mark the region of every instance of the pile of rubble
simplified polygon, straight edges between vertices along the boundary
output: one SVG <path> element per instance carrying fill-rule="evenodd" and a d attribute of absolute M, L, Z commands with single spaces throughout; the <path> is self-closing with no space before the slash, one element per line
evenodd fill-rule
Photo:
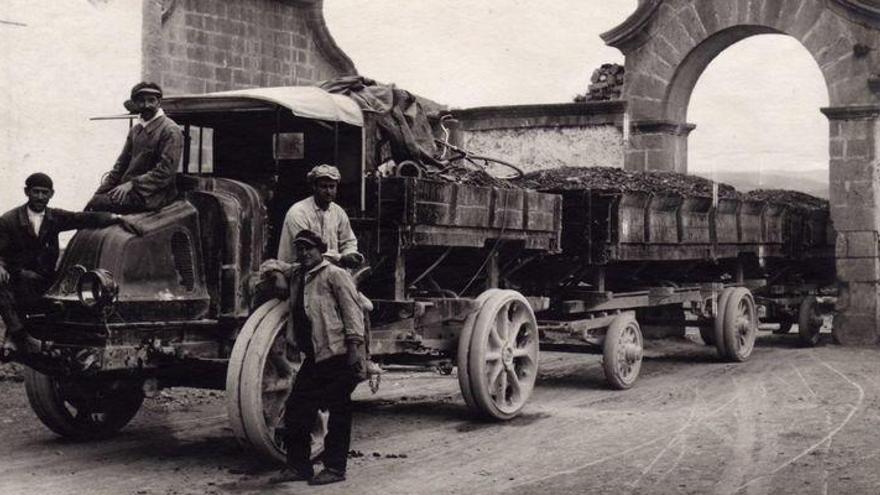
<path fill-rule="evenodd" d="M 588 92 L 584 95 L 577 95 L 574 99 L 575 102 L 599 101 L 616 100 L 621 98 L 625 77 L 625 71 L 624 67 L 618 64 L 604 64 L 594 71 L 591 78 L 591 83 L 588 88 Z"/>

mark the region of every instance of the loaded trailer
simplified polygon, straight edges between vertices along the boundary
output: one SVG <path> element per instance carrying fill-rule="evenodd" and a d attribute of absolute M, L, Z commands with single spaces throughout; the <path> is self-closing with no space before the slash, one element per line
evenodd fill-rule
<path fill-rule="evenodd" d="M 800 291 L 812 277 L 799 261 L 827 246 L 805 246 L 803 218 L 785 208 L 682 197 L 601 191 L 543 192 L 451 179 L 446 172 L 458 166 L 452 158 L 435 171 L 399 160 L 390 168 L 381 157 L 375 115 L 363 111 L 351 98 L 316 88 L 259 89 L 166 98 L 164 111 L 184 128 L 187 143 L 178 183 L 182 198 L 165 208 L 137 216 L 143 235 L 137 237 L 115 226 L 78 232 L 64 254 L 56 282 L 46 294 L 44 311 L 27 316 L 27 330 L 33 345 L 16 359 L 29 366 L 25 377 L 28 397 L 37 416 L 52 430 L 69 438 L 90 439 L 115 433 L 135 416 L 145 396 L 165 387 L 183 386 L 225 389 L 230 423 L 239 442 L 269 459 L 284 460 L 283 411 L 301 357 L 284 338 L 289 312 L 288 303 L 274 299 L 255 307 L 254 287 L 262 262 L 275 256 L 285 211 L 310 192 L 304 175 L 316 163 L 335 163 L 342 173 L 338 203 L 347 210 L 371 273 L 359 272 L 360 288 L 371 300 L 370 358 L 384 365 L 414 365 L 456 369 L 464 402 L 479 416 L 503 421 L 519 414 L 533 391 L 538 372 L 540 348 L 603 353 L 608 382 L 620 389 L 634 384 L 642 358 L 641 322 L 701 325 L 725 358 L 744 360 L 751 351 L 759 314 L 756 279 L 770 279 Z M 765 293 L 766 300 L 803 297 L 791 291 Z M 812 240 L 827 226 L 812 224 Z"/>
<path fill-rule="evenodd" d="M 676 329 L 683 337 L 685 327 L 698 327 L 704 343 L 716 346 L 721 360 L 744 361 L 751 355 L 760 320 L 791 326 L 792 319 L 801 319 L 801 337 L 808 343 L 815 343 L 822 314 L 833 307 L 834 284 L 833 233 L 826 210 L 809 210 L 771 202 L 628 191 L 560 190 L 563 199 L 562 252 L 521 267 L 515 276 L 526 292 L 538 292 L 550 295 L 549 308 L 538 312 L 542 349 L 602 353 L 604 371 L 610 386 L 626 389 L 634 383 L 640 367 L 643 339 L 639 323 Z M 825 295 L 818 307 L 816 296 L 820 292 Z"/>

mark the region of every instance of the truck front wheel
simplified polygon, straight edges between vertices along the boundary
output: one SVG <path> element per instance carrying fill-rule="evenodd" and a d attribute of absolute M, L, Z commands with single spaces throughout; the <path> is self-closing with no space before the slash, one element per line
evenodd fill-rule
<path fill-rule="evenodd" d="M 289 316 L 289 306 L 287 302 L 273 299 L 260 306 L 248 319 L 236 339 L 230 358 L 227 374 L 227 410 L 232 428 L 240 444 L 269 460 L 284 462 L 286 457 L 284 414 L 287 400 L 300 364 L 298 352 L 288 348 L 285 332 Z M 312 434 L 311 451 L 313 458 L 323 451 L 323 440 L 327 430 L 327 414 L 322 411 L 318 414 Z"/>
<path fill-rule="evenodd" d="M 141 385 L 136 383 L 113 381 L 99 382 L 92 378 L 88 380 L 50 376 L 26 367 L 24 374 L 26 392 L 30 405 L 40 420 L 52 431 L 64 437 L 80 441 L 104 438 L 117 432 L 132 420 L 142 405 L 144 397 Z"/>

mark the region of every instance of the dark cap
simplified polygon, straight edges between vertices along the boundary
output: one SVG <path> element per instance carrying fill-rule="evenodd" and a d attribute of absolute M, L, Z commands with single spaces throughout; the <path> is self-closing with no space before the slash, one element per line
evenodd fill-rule
<path fill-rule="evenodd" d="M 157 84 L 152 82 L 140 82 L 133 87 L 130 96 L 132 100 L 139 94 L 145 93 L 149 94 L 153 94 L 161 98 L 163 94 L 161 87 Z"/>
<path fill-rule="evenodd" d="M 293 244 L 306 244 L 310 246 L 318 248 L 321 253 L 326 252 L 327 246 L 318 234 L 310 230 L 302 230 L 294 236 Z"/>
<path fill-rule="evenodd" d="M 28 188 L 37 187 L 41 187 L 49 189 L 53 189 L 53 182 L 51 178 L 45 173 L 38 172 L 32 174 L 28 176 L 25 182 L 25 187 Z"/>

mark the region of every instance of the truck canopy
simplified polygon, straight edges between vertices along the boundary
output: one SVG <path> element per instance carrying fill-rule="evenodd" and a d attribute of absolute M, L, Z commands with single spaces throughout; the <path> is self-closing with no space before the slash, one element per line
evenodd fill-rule
<path fill-rule="evenodd" d="M 293 115 L 303 118 L 333 122 L 339 122 L 362 128 L 364 121 L 360 106 L 348 96 L 330 93 L 318 87 L 301 87 L 283 87 L 257 88 L 193 95 L 170 96 L 163 99 L 162 106 L 169 115 L 205 112 L 209 113 L 222 112 L 273 110 L 278 106 L 289 109 Z"/>

